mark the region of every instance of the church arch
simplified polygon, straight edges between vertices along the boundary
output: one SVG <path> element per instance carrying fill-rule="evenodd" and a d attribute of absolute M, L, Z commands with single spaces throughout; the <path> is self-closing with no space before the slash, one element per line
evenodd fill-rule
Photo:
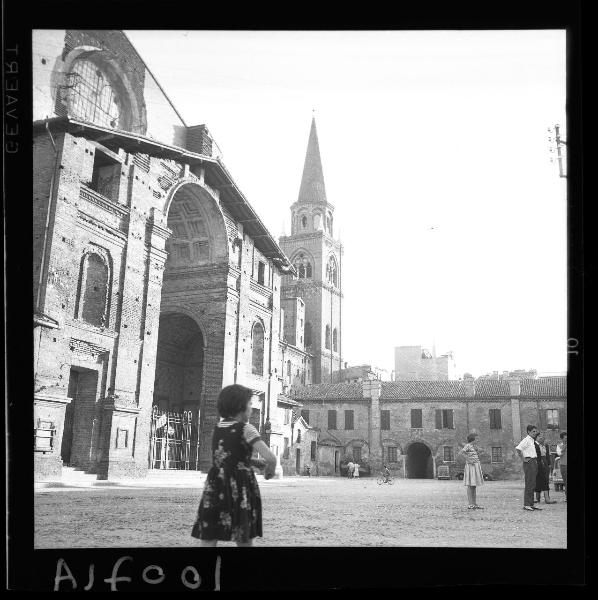
<path fill-rule="evenodd" d="M 180 179 L 171 189 L 166 200 L 164 213 L 172 233 L 166 244 L 166 250 L 168 254 L 167 265 L 176 268 L 187 267 L 200 264 L 229 261 L 230 252 L 224 215 L 213 195 L 194 178 Z"/>

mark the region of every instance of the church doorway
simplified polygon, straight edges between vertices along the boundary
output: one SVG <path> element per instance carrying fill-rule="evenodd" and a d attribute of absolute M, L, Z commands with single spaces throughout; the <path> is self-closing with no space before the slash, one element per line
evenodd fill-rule
<path fill-rule="evenodd" d="M 149 468 L 172 469 L 199 469 L 199 412 L 203 383 L 204 357 L 204 341 L 202 333 L 195 321 L 185 314 L 173 312 L 160 315 L 153 401 L 152 420 L 150 434 Z"/>
<path fill-rule="evenodd" d="M 432 454 L 427 445 L 421 442 L 412 442 L 407 449 L 406 464 L 406 477 L 409 478 L 416 479 L 433 478 Z"/>
<path fill-rule="evenodd" d="M 61 457 L 64 465 L 86 470 L 91 468 L 93 438 L 95 433 L 94 428 L 96 423 L 95 410 L 97 400 L 98 374 L 97 370 L 80 367 L 72 367 L 69 374 L 68 395 L 71 401 L 66 407 L 61 448 Z"/>

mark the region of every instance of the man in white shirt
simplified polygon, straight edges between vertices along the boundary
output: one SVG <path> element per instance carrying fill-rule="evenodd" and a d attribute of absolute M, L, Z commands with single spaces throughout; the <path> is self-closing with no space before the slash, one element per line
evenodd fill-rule
<path fill-rule="evenodd" d="M 516 446 L 516 450 L 523 462 L 523 466 L 525 479 L 524 504 L 524 510 L 530 511 L 537 510 L 542 510 L 538 507 L 534 506 L 534 494 L 538 469 L 538 464 L 535 440 L 539 432 L 538 428 L 533 425 L 527 425 L 527 431 L 528 435 Z"/>

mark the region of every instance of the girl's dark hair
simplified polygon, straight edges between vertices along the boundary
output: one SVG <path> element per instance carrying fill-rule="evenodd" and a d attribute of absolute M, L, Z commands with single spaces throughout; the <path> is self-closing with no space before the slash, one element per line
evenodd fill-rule
<path fill-rule="evenodd" d="M 217 402 L 217 408 L 220 415 L 225 418 L 230 418 L 246 410 L 248 404 L 254 394 L 252 390 L 244 386 L 237 384 L 233 384 L 223 388 L 219 394 Z"/>
<path fill-rule="evenodd" d="M 467 437 L 467 442 L 470 443 L 476 440 L 477 434 L 473 433 L 469 433 Z"/>

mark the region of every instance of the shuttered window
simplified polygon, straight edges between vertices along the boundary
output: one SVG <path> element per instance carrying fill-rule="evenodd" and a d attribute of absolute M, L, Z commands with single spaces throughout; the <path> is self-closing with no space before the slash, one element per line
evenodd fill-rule
<path fill-rule="evenodd" d="M 354 428 L 354 411 L 352 410 L 345 410 L 344 414 L 345 416 L 345 430 L 353 430 Z"/>
<path fill-rule="evenodd" d="M 390 410 L 381 410 L 381 429 L 384 430 L 390 430 Z"/>
<path fill-rule="evenodd" d="M 328 410 L 328 429 L 331 430 L 336 430 L 337 426 L 336 414 L 336 410 Z"/>
<path fill-rule="evenodd" d="M 411 409 L 411 428 L 422 428 L 422 409 Z"/>
<path fill-rule="evenodd" d="M 559 429 L 559 411 L 556 409 L 547 409 L 545 412 L 546 429 Z"/>
<path fill-rule="evenodd" d="M 437 409 L 435 412 L 435 429 L 454 429 L 453 413 L 453 409 Z"/>
<path fill-rule="evenodd" d="M 502 429 L 501 413 L 501 409 L 489 409 L 489 415 L 490 429 Z"/>

